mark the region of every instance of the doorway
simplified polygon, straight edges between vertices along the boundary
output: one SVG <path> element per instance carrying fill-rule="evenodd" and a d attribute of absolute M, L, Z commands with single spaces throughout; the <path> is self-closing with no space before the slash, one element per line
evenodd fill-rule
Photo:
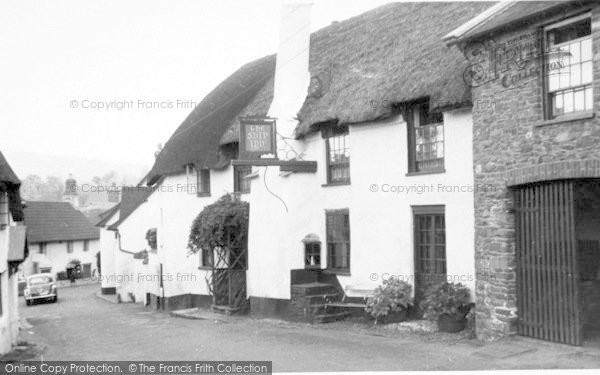
<path fill-rule="evenodd" d="M 600 313 L 600 182 L 596 180 L 561 180 L 535 183 L 518 187 L 514 192 L 516 235 L 518 325 L 518 334 L 540 339 L 574 345 L 597 339 L 600 327 L 596 320 Z"/>
<path fill-rule="evenodd" d="M 432 286 L 447 280 L 446 261 L 445 209 L 445 207 L 437 205 L 435 206 L 413 206 L 414 240 L 415 282 L 415 306 L 417 306 L 424 296 L 427 289 Z"/>

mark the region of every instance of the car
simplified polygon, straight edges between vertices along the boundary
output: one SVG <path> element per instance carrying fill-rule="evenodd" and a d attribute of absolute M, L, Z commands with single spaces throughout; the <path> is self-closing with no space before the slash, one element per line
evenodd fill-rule
<path fill-rule="evenodd" d="M 24 292 L 24 296 L 27 306 L 31 305 L 32 302 L 40 300 L 49 300 L 56 303 L 58 299 L 57 291 L 57 287 L 52 276 L 46 273 L 41 273 L 39 274 L 34 274 L 27 277 L 26 282 L 26 286 Z"/>

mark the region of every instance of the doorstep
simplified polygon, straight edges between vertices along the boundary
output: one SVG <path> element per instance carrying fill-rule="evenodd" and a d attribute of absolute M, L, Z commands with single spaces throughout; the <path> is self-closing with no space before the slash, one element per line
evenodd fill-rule
<path fill-rule="evenodd" d="M 228 315 L 216 313 L 210 310 L 197 308 L 189 308 L 187 309 L 183 309 L 170 311 L 170 315 L 174 317 L 187 319 L 206 320 L 223 323 L 228 323 L 237 320 L 243 319 L 243 317 L 234 315 Z"/>

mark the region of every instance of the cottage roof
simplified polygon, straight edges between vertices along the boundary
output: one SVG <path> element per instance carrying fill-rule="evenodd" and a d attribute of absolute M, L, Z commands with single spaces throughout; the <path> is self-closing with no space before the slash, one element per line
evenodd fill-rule
<path fill-rule="evenodd" d="M 112 230 L 116 230 L 140 205 L 144 203 L 153 192 L 154 188 L 147 186 L 137 186 L 135 187 L 127 187 L 122 190 L 121 195 L 121 200 L 118 206 L 119 217 L 117 221 L 106 228 Z M 113 215 L 110 214 L 107 220 Z"/>
<path fill-rule="evenodd" d="M 330 25 L 311 35 L 309 70 L 312 77 L 321 83 L 321 94 L 308 97 L 298 113 L 299 124 L 295 135 L 301 137 L 316 129 L 315 125 L 333 120 L 342 123 L 358 123 L 382 119 L 392 114 L 391 103 L 399 103 L 429 96 L 432 109 L 470 105 L 470 90 L 462 78 L 466 63 L 460 51 L 446 46 L 441 37 L 494 4 L 483 2 L 460 2 L 416 3 L 388 4 L 347 20 Z M 275 67 L 275 56 L 268 56 L 244 66 L 213 90 L 189 116 L 166 144 L 149 175 L 149 182 L 153 183 L 159 175 L 182 172 L 185 164 L 196 163 L 203 167 L 223 166 L 223 160 L 219 158 L 218 145 L 237 142 L 239 131 L 238 116 L 266 116 L 273 97 L 273 79 Z"/>
<path fill-rule="evenodd" d="M 556 11 L 564 10 L 565 7 L 582 7 L 592 2 L 585 0 L 567 0 L 545 1 L 513 1 L 500 2 L 460 26 L 444 36 L 444 41 L 450 44 L 473 39 L 500 29 L 516 25 L 524 21 L 531 22 L 531 17 L 543 18 Z"/>
<path fill-rule="evenodd" d="M 9 207 L 14 221 L 23 221 L 23 207 L 22 205 L 19 191 L 21 183 L 20 181 L 10 166 L 2 153 L 0 151 L 0 192 L 4 192 L 8 193 L 9 203 Z"/>
<path fill-rule="evenodd" d="M 74 208 L 69 202 L 28 201 L 24 210 L 25 216 L 25 222 L 27 226 L 27 236 L 28 242 L 32 243 L 73 240 L 91 240 L 99 238 L 99 230 L 91 224 L 84 214 Z"/>

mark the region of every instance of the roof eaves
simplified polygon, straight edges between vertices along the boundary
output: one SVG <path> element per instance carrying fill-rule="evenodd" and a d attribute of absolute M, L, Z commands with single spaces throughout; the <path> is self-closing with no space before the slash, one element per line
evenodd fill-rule
<path fill-rule="evenodd" d="M 475 17 L 445 35 L 442 39 L 448 45 L 456 44 L 464 38 L 467 33 L 494 17 L 503 12 L 518 2 L 515 0 L 511 0 L 507 1 L 502 1 L 487 9 Z"/>

